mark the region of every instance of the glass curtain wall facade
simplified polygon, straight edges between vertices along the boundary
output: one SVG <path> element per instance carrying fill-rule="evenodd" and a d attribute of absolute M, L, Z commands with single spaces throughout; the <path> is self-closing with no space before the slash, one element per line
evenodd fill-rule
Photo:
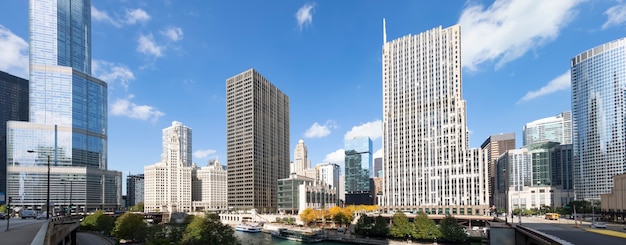
<path fill-rule="evenodd" d="M 278 180 L 289 177 L 290 163 L 290 136 L 289 97 L 254 69 L 250 69 L 226 80 L 226 99 L 227 151 L 228 173 L 228 206 L 238 209 L 250 209 L 254 208 L 260 213 L 272 213 L 277 211 L 277 186 Z"/>
<path fill-rule="evenodd" d="M 523 145 L 529 145 L 537 143 L 556 142 L 563 144 L 572 144 L 572 133 L 571 112 L 563 112 L 558 115 L 551 117 L 540 119 L 527 124 L 523 128 Z"/>
<path fill-rule="evenodd" d="M 28 121 L 29 113 L 29 81 L 25 79 L 0 71 L 0 192 L 6 194 L 6 185 L 7 181 L 6 177 L 7 161 L 6 163 L 7 155 L 7 140 L 7 121 Z"/>
<path fill-rule="evenodd" d="M 368 137 L 360 137 L 356 138 L 345 140 L 345 184 L 346 204 L 373 204 L 373 198 L 370 189 L 370 182 L 369 178 L 372 177 L 372 171 L 373 166 L 372 155 L 372 140 Z"/>
<path fill-rule="evenodd" d="M 626 168 L 626 38 L 622 38 L 601 45 L 583 52 L 571 59 L 572 122 L 573 123 L 574 185 L 577 199 L 590 199 L 599 200 L 601 194 L 610 193 L 613 186 L 612 177 L 625 172 Z"/>
<path fill-rule="evenodd" d="M 48 162 L 51 165 L 51 193 L 58 184 L 52 180 L 56 180 L 68 182 L 72 179 L 75 200 L 80 202 L 75 202 L 81 210 L 116 209 L 121 206 L 121 172 L 107 170 L 107 86 L 105 82 L 91 76 L 91 0 L 30 0 L 29 52 L 30 70 L 29 122 L 9 122 L 7 130 L 8 193 L 16 200 L 21 200 L 25 208 L 40 208 L 46 201 L 33 193 L 45 191 L 46 183 L 39 181 L 41 176 L 30 176 L 46 173 Z M 67 178 L 60 176 L 67 172 L 76 173 Z M 29 185 L 42 190 L 26 191 Z M 85 180 L 73 182 L 74 179 Z"/>
<path fill-rule="evenodd" d="M 444 29 L 440 27 L 415 35 L 409 35 L 387 42 L 386 37 L 382 48 L 383 100 L 383 130 L 382 134 L 384 183 L 382 203 L 383 209 L 434 212 L 444 214 L 470 210 L 482 212 L 489 208 L 488 197 L 489 192 L 487 166 L 484 161 L 474 162 L 475 157 L 482 157 L 481 150 L 474 152 L 468 150 L 468 135 L 466 121 L 466 104 L 462 96 L 461 28 L 458 24 Z"/>

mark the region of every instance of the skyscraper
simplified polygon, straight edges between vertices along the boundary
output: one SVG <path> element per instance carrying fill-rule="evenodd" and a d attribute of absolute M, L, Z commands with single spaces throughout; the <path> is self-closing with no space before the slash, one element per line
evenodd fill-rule
<path fill-rule="evenodd" d="M 345 140 L 345 188 L 346 198 L 345 203 L 349 205 L 352 204 L 356 205 L 363 204 L 369 205 L 373 204 L 373 197 L 371 191 L 370 180 L 372 167 L 372 140 L 368 137 L 360 137 L 356 138 Z"/>
<path fill-rule="evenodd" d="M 178 212 L 192 212 L 192 129 L 175 120 L 171 126 L 162 130 L 162 141 L 163 151 L 161 155 L 161 162 L 152 165 L 144 167 L 145 180 L 144 207 L 145 211 Z"/>
<path fill-rule="evenodd" d="M 574 181 L 574 188 L 578 199 L 599 199 L 601 193 L 609 193 L 613 184 L 612 177 L 625 172 L 626 168 L 626 38 L 622 38 L 598 46 L 583 52 L 571 59 L 572 122 L 573 127 Z"/>
<path fill-rule="evenodd" d="M 294 151 L 294 171 L 297 175 L 304 176 L 305 176 L 305 170 L 310 168 L 310 164 L 308 158 L 308 154 L 306 146 L 303 141 L 304 140 L 300 139 Z"/>
<path fill-rule="evenodd" d="M 193 209 L 195 212 L 220 211 L 224 211 L 228 209 L 227 202 L 227 173 L 218 160 L 209 161 L 209 165 L 202 167 L 194 167 L 192 174 L 192 193 Z"/>
<path fill-rule="evenodd" d="M 6 184 L 7 164 L 6 160 L 7 146 L 6 137 L 7 121 L 13 120 L 16 121 L 28 121 L 29 109 L 29 81 L 25 79 L 0 71 L 0 192 L 6 194 Z"/>
<path fill-rule="evenodd" d="M 563 144 L 572 144 L 572 131 L 571 112 L 567 111 L 552 117 L 542 118 L 526 124 L 523 128 L 523 144 L 524 146 L 536 143 L 555 142 Z"/>
<path fill-rule="evenodd" d="M 8 193 L 17 205 L 34 209 L 45 208 L 46 202 L 46 180 L 47 166 L 51 165 L 51 182 L 50 204 L 65 206 L 69 201 L 59 198 L 65 195 L 60 183 L 73 182 L 73 203 L 77 205 L 78 210 L 115 209 L 121 206 L 121 193 L 122 179 L 120 172 L 107 170 L 107 86 L 105 82 L 91 76 L 91 0 L 59 0 L 36 1 L 32 0 L 30 4 L 29 48 L 30 86 L 29 122 L 11 121 L 7 123 L 7 163 Z"/>
<path fill-rule="evenodd" d="M 141 202 L 144 202 L 144 174 L 132 175 L 129 174 L 127 177 L 127 190 L 126 207 L 131 207 L 136 205 Z"/>
<path fill-rule="evenodd" d="M 278 207 L 277 200 L 277 180 L 289 177 L 290 144 L 289 139 L 289 98 L 254 69 L 250 69 L 226 80 L 226 103 L 228 187 L 228 206 L 240 209 L 250 209 L 255 208 L 259 213 L 276 212 Z"/>
<path fill-rule="evenodd" d="M 486 157 L 485 161 L 488 163 L 489 181 L 489 196 L 490 204 L 494 205 L 495 177 L 495 166 L 497 163 L 499 156 L 509 150 L 515 149 L 516 145 L 515 140 L 515 134 L 513 133 L 504 134 L 492 135 L 484 141 L 481 145 L 481 150 L 485 153 Z"/>
<path fill-rule="evenodd" d="M 387 210 L 408 210 L 423 211 L 427 213 L 471 214 L 482 213 L 488 208 L 488 194 L 487 165 L 482 161 L 483 157 L 480 149 L 468 151 L 468 145 L 466 119 L 466 104 L 462 97 L 461 46 L 461 29 L 458 24 L 444 29 L 440 27 L 415 35 L 407 35 L 388 42 L 385 35 L 382 49 L 383 99 L 383 131 L 382 142 L 384 155 L 383 160 L 384 187 L 381 206 Z"/>
<path fill-rule="evenodd" d="M 374 159 L 373 169 L 373 173 L 374 177 L 382 177 L 382 171 L 381 173 L 382 167 L 382 158 L 379 157 Z"/>

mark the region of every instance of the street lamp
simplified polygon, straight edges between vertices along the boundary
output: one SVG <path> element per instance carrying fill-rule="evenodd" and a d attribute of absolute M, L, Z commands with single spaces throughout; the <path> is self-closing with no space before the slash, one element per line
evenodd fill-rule
<path fill-rule="evenodd" d="M 49 208 L 50 210 L 50 155 L 47 155 L 47 187 L 46 206 L 46 219 L 49 219 L 50 212 Z M 36 151 L 34 150 L 27 150 L 28 153 L 36 153 Z"/>

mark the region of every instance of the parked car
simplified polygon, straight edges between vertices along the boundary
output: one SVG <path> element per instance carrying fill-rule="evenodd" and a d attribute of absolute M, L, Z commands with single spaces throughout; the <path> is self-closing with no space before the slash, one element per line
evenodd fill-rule
<path fill-rule="evenodd" d="M 6 214 L 4 213 L 0 213 L 0 219 L 3 220 L 7 218 Z"/>

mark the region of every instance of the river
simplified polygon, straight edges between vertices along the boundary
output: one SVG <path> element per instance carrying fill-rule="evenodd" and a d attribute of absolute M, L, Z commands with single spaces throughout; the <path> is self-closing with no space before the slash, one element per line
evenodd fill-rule
<path fill-rule="evenodd" d="M 283 239 L 273 237 L 268 233 L 252 233 L 237 231 L 235 231 L 235 236 L 241 241 L 242 245 L 271 245 L 275 244 L 284 245 L 301 244 L 305 244 L 299 242 Z M 329 242 L 314 243 L 316 244 L 325 245 L 346 245 L 342 243 Z"/>

